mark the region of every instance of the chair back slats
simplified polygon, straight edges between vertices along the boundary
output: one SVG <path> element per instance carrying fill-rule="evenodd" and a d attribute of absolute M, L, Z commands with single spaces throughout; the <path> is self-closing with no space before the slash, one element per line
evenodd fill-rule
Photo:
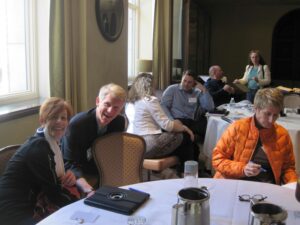
<path fill-rule="evenodd" d="M 11 146 L 7 146 L 1 149 L 0 150 L 0 176 L 2 175 L 6 167 L 7 163 L 14 154 L 16 151 L 21 145 L 9 145 Z"/>
<path fill-rule="evenodd" d="M 107 185 L 116 186 L 122 186 L 134 183 L 142 182 L 142 165 L 144 157 L 145 151 L 145 142 L 143 138 L 137 135 L 127 133 L 123 132 L 115 132 L 96 139 L 92 147 L 92 151 L 95 162 L 100 176 L 99 181 L 100 186 Z"/>

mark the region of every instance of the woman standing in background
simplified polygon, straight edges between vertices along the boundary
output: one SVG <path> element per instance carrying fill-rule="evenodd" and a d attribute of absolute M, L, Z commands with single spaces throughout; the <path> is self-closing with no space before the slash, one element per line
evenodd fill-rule
<path fill-rule="evenodd" d="M 270 71 L 259 51 L 260 50 L 251 50 L 249 54 L 249 63 L 246 67 L 243 78 L 234 80 L 234 83 L 238 83 L 246 85 L 247 84 L 249 90 L 247 94 L 247 100 L 248 100 L 252 103 L 253 103 L 255 95 L 259 88 L 261 88 L 270 84 L 271 82 L 271 76 Z"/>

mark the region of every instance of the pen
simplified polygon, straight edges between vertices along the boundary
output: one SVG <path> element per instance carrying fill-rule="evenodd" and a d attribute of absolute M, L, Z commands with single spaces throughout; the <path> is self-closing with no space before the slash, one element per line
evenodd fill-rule
<path fill-rule="evenodd" d="M 265 168 L 261 167 L 260 170 L 260 172 L 267 172 L 267 170 Z M 255 163 L 253 161 L 249 161 L 251 163 Z"/>
<path fill-rule="evenodd" d="M 141 193 L 147 194 L 149 194 L 145 192 L 134 188 L 128 188 L 129 190 Z"/>
<path fill-rule="evenodd" d="M 267 170 L 265 168 L 261 167 L 260 170 L 260 172 L 267 172 Z"/>

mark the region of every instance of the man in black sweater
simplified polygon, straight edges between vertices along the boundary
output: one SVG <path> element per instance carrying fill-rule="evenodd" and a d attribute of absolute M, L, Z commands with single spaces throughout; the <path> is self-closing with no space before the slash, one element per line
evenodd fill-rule
<path fill-rule="evenodd" d="M 88 193 L 94 190 L 91 186 L 84 177 L 84 175 L 97 175 L 98 173 L 91 151 L 91 147 L 96 138 L 100 137 L 112 132 L 125 131 L 125 118 L 120 114 L 124 106 L 126 99 L 126 91 L 118 85 L 112 83 L 102 87 L 99 92 L 99 94 L 96 99 L 96 107 L 91 109 L 88 111 L 79 113 L 71 119 L 65 135 L 62 140 L 62 148 L 66 169 L 70 169 L 75 175 L 80 186 L 83 187 L 83 192 Z"/>
<path fill-rule="evenodd" d="M 210 67 L 209 72 L 210 78 L 206 81 L 205 86 L 213 98 L 216 107 L 223 104 L 228 103 L 229 103 L 230 99 L 230 98 L 234 96 L 235 90 L 234 88 L 227 84 L 222 80 L 223 76 L 223 72 L 220 66 L 216 65 L 214 65 Z"/>

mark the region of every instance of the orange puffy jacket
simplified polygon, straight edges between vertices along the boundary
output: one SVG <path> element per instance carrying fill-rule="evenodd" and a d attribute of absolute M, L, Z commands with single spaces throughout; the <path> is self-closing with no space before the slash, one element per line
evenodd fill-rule
<path fill-rule="evenodd" d="M 243 172 L 244 168 L 251 158 L 257 144 L 259 136 L 260 136 L 262 144 L 272 169 L 276 183 L 277 184 L 293 182 L 297 180 L 297 176 L 295 170 L 295 160 L 293 150 L 293 148 L 289 134 L 283 127 L 275 123 L 273 127 L 269 129 L 264 129 L 258 130 L 255 125 L 254 117 L 249 117 L 237 121 L 230 125 L 218 142 L 213 152 L 212 159 L 212 164 L 216 172 L 214 178 L 225 178 L 238 179 L 245 176 Z"/>

